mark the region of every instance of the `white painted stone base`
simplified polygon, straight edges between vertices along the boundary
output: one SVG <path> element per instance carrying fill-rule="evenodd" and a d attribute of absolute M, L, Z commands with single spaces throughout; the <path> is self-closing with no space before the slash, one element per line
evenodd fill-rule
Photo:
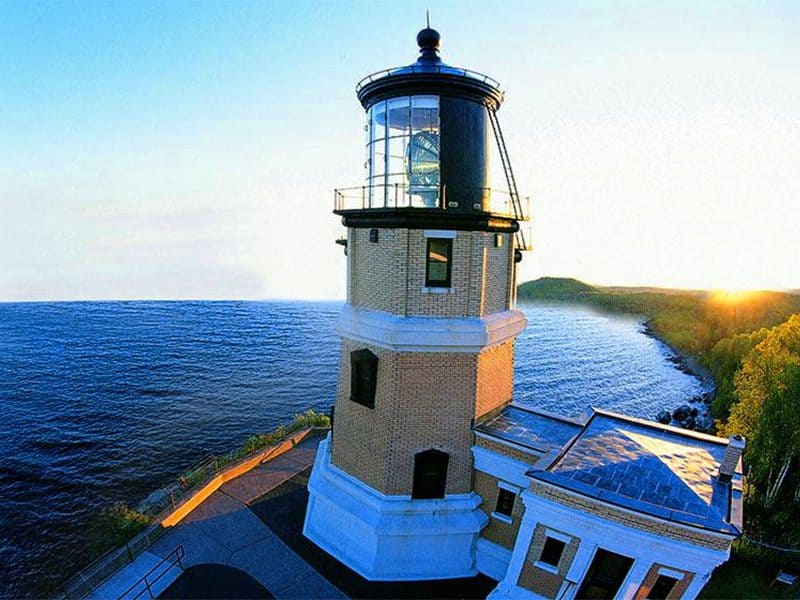
<path fill-rule="evenodd" d="M 476 565 L 479 572 L 499 581 L 504 578 L 512 555 L 512 551 L 503 547 L 484 538 L 479 538 L 476 543 Z"/>
<path fill-rule="evenodd" d="M 489 520 L 479 508 L 482 499 L 474 493 L 447 496 L 440 500 L 411 500 L 410 496 L 382 495 L 330 464 L 330 436 L 320 444 L 308 486 L 309 499 L 303 534 L 334 557 L 369 580 L 419 580 L 467 577 L 477 574 L 474 549 L 478 534 Z"/>
<path fill-rule="evenodd" d="M 501 582 L 495 589 L 491 591 L 487 597 L 487 600 L 550 600 L 531 591 L 521 587 Z"/>

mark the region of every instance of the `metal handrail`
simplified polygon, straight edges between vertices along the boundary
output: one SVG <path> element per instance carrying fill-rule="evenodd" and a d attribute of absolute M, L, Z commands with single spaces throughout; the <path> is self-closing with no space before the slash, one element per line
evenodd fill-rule
<path fill-rule="evenodd" d="M 422 208 L 447 210 L 453 208 L 452 196 L 448 199 L 447 185 L 421 186 L 395 183 L 338 188 L 334 190 L 334 210 L 361 210 L 373 208 Z M 489 208 L 488 213 L 498 215 L 512 217 L 520 221 L 528 221 L 530 211 L 530 197 L 516 197 L 507 191 L 486 187 L 461 188 L 468 191 L 480 191 L 489 195 Z M 437 192 L 436 205 L 427 205 L 423 202 L 414 200 L 425 193 Z"/>
<path fill-rule="evenodd" d="M 459 75 L 480 81 L 488 84 L 494 87 L 503 93 L 500 83 L 495 79 L 485 74 L 473 70 L 445 65 L 427 65 L 423 66 L 415 65 L 407 65 L 409 66 L 396 67 L 377 71 L 362 78 L 356 85 L 356 93 L 359 93 L 364 86 L 374 81 L 388 77 L 405 75 L 411 73 L 441 73 L 446 74 Z"/>
<path fill-rule="evenodd" d="M 511 164 L 501 127 L 496 114 L 496 108 L 488 107 L 488 114 L 498 148 L 501 161 L 506 178 L 514 212 L 518 219 L 520 215 L 527 214 L 522 205 L 522 201 L 519 195 L 515 177 Z M 532 249 L 532 245 L 530 240 L 526 239 L 525 232 L 519 228 L 515 234 L 517 248 L 521 251 L 528 251 Z"/>
<path fill-rule="evenodd" d="M 183 570 L 182 560 L 185 556 L 185 551 L 183 545 L 179 545 L 169 553 L 143 576 L 127 589 L 119 596 L 119 600 L 126 598 L 138 586 L 144 582 L 145 588 L 140 591 L 136 595 L 131 597 L 130 600 L 137 600 L 146 590 L 151 600 L 155 598 L 152 591 L 151 587 L 173 567 L 177 564 L 182 572 Z M 169 566 L 164 570 L 151 582 L 148 578 L 152 574 L 160 567 L 170 560 Z"/>

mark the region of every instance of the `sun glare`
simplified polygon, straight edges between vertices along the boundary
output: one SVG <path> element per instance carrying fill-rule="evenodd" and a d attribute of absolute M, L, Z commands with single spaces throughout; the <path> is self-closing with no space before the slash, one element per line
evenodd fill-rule
<path fill-rule="evenodd" d="M 721 303 L 733 304 L 740 303 L 752 297 L 756 292 L 752 290 L 741 289 L 737 288 L 729 288 L 711 291 L 711 295 L 714 300 Z"/>

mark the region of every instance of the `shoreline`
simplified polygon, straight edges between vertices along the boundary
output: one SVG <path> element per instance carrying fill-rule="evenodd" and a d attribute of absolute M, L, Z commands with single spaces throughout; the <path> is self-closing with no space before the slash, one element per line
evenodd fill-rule
<path fill-rule="evenodd" d="M 658 341 L 663 344 L 675 354 L 675 359 L 670 361 L 674 363 L 679 370 L 695 377 L 702 382 L 704 386 L 708 387 L 713 396 L 716 392 L 717 384 L 710 372 L 700 364 L 697 358 L 693 355 L 675 347 L 658 335 L 650 325 L 651 319 L 647 319 L 643 323 L 642 333 Z"/>
<path fill-rule="evenodd" d="M 648 418 L 654 421 L 714 435 L 715 422 L 710 409 L 717 392 L 717 384 L 710 372 L 703 366 L 695 356 L 677 348 L 659 336 L 651 326 L 652 317 L 640 312 L 624 310 L 617 307 L 598 306 L 588 298 L 541 298 L 525 297 L 519 300 L 517 304 L 565 305 L 585 309 L 602 314 L 635 318 L 639 323 L 640 333 L 663 345 L 670 353 L 663 359 L 671 364 L 674 368 L 696 379 L 700 383 L 702 390 L 699 394 L 687 399 L 679 405 L 668 407 L 664 405 L 659 411 Z"/>
<path fill-rule="evenodd" d="M 671 410 L 665 408 L 654 418 L 659 422 L 715 435 L 715 422 L 710 409 L 716 395 L 717 384 L 710 372 L 698 362 L 697 357 L 675 347 L 659 336 L 653 329 L 650 323 L 651 319 L 645 319 L 642 324 L 642 333 L 662 344 L 671 351 L 673 355 L 665 358 L 677 369 L 686 374 L 696 378 L 704 389 L 702 393 L 693 397 L 683 404 Z M 669 423 L 665 423 L 666 417 L 663 413 L 668 413 L 670 417 Z M 697 414 L 692 413 L 699 406 L 703 408 L 697 410 Z"/>

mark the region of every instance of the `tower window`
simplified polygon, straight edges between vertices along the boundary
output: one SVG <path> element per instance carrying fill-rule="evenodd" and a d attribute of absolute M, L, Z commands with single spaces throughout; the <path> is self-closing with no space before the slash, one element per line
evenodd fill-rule
<path fill-rule="evenodd" d="M 446 485 L 447 469 L 449 461 L 449 454 L 435 449 L 431 449 L 415 454 L 414 477 L 412 495 L 412 499 L 425 499 L 444 498 Z"/>
<path fill-rule="evenodd" d="M 451 268 L 452 246 L 452 239 L 436 238 L 427 238 L 426 267 L 426 287 L 451 287 Z"/>
<path fill-rule="evenodd" d="M 516 497 L 516 494 L 500 487 L 497 502 L 495 512 L 502 515 L 508 516 L 512 515 L 514 505 Z"/>
<path fill-rule="evenodd" d="M 378 357 L 367 349 L 362 349 L 351 352 L 351 394 L 350 399 L 369 408 L 374 408 L 376 391 L 377 377 Z"/>

